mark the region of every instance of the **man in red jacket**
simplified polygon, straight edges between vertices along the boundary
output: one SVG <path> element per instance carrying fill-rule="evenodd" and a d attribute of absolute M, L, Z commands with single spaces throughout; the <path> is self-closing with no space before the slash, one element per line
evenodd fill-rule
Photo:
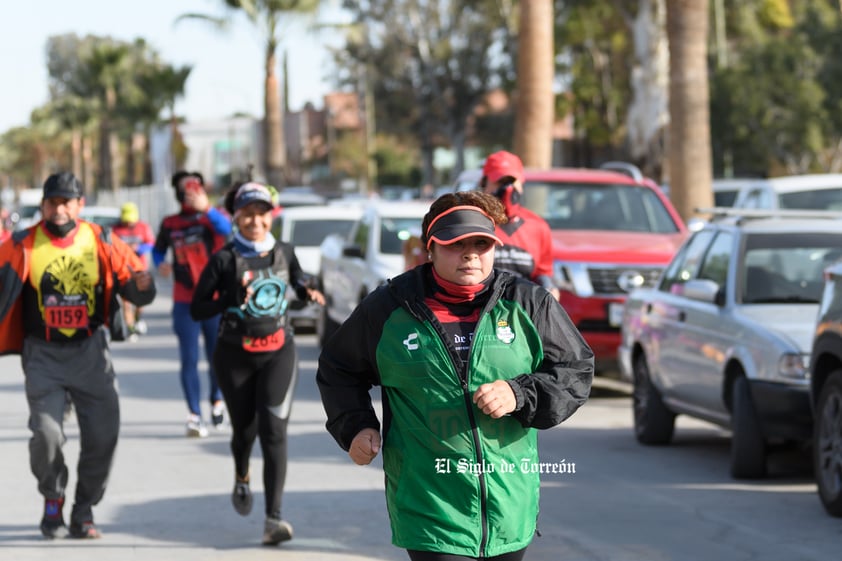
<path fill-rule="evenodd" d="M 128 244 L 148 267 L 150 254 L 155 241 L 155 236 L 150 225 L 141 219 L 137 205 L 131 201 L 122 204 L 120 222 L 111 229 L 113 233 Z M 130 337 L 133 341 L 138 335 L 144 335 L 148 330 L 145 322 L 141 317 L 142 309 L 128 302 L 122 308 L 125 322 L 130 332 Z"/>
<path fill-rule="evenodd" d="M 496 196 L 503 202 L 508 219 L 508 223 L 496 226 L 496 234 L 505 245 L 496 249 L 495 267 L 507 270 L 533 281 L 550 291 L 557 300 L 560 292 L 553 282 L 552 238 L 550 228 L 544 219 L 520 204 L 525 178 L 523 164 L 518 156 L 506 151 L 498 151 L 488 156 L 483 167 L 483 176 L 480 181 L 480 189 Z"/>

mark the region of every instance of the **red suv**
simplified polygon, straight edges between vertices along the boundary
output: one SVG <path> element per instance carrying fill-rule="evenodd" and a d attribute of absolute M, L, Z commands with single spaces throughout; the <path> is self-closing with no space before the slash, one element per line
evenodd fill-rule
<path fill-rule="evenodd" d="M 560 302 L 595 353 L 597 370 L 601 374 L 617 374 L 617 351 L 620 341 L 620 327 L 626 294 L 634 288 L 653 285 L 688 233 L 686 226 L 658 185 L 642 175 L 634 165 L 619 162 L 606 164 L 600 169 L 559 168 L 543 170 L 526 169 L 522 204 L 544 218 L 553 232 L 554 279 L 561 291 Z M 482 170 L 469 170 L 460 175 L 455 186 L 456 191 L 476 189 Z"/>

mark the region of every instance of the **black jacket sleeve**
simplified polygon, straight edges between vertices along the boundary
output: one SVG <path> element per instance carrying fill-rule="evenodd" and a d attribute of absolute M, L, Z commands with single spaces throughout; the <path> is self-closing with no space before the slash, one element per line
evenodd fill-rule
<path fill-rule="evenodd" d="M 323 346 L 320 355 L 316 380 L 327 416 L 326 428 L 342 448 L 347 451 L 354 437 L 364 428 L 380 429 L 380 423 L 374 410 L 369 392 L 373 385 L 379 384 L 379 376 L 376 370 L 374 351 L 382 329 L 382 319 L 379 323 L 371 315 L 380 307 L 389 305 L 382 302 L 383 290 L 379 289 L 375 293 L 366 298 Z"/>
<path fill-rule="evenodd" d="M 298 299 L 308 301 L 308 296 L 306 291 L 309 276 L 303 270 L 298 260 L 292 245 L 284 243 L 283 248 L 288 266 L 290 282 L 291 286 L 295 292 Z"/>
<path fill-rule="evenodd" d="M 526 289 L 531 293 L 526 299 L 527 308 L 541 337 L 544 350 L 544 357 L 538 371 L 520 375 L 509 381 L 517 401 L 516 410 L 511 414 L 525 426 L 544 429 L 557 425 L 572 415 L 588 398 L 594 375 L 594 354 L 573 324 L 566 312 L 550 293 L 534 285 Z"/>
<path fill-rule="evenodd" d="M 213 254 L 201 274 L 194 291 L 190 307 L 190 314 L 194 321 L 201 321 L 212 317 L 224 311 L 225 307 L 225 296 L 228 292 L 229 288 L 226 278 L 225 271 L 234 263 L 230 252 L 224 249 Z"/>

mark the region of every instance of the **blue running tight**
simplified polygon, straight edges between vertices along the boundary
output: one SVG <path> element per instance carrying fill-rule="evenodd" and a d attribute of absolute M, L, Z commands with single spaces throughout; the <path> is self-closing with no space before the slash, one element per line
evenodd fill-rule
<path fill-rule="evenodd" d="M 201 416 L 200 397 L 201 387 L 198 369 L 199 355 L 199 336 L 201 331 L 204 339 L 205 355 L 208 361 L 209 399 L 211 404 L 223 399 L 221 391 L 218 386 L 212 363 L 213 354 L 217 339 L 220 316 L 197 322 L 192 319 L 190 313 L 190 302 L 175 302 L 172 309 L 173 329 L 178 339 L 180 360 L 180 378 L 183 391 L 190 413 Z"/>

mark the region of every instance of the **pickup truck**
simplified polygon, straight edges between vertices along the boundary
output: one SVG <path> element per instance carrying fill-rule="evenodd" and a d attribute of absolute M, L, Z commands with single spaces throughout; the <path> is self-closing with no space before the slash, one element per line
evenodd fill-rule
<path fill-rule="evenodd" d="M 407 266 L 404 252 L 405 244 L 411 237 L 420 235 L 422 219 L 429 209 L 429 202 L 395 202 L 373 201 L 364 208 L 361 216 L 351 228 L 347 236 L 328 235 L 320 246 L 321 258 L 321 281 L 327 304 L 322 308 L 323 317 L 316 324 L 320 344 L 325 341 L 369 293 L 389 279 L 405 271 Z"/>
<path fill-rule="evenodd" d="M 568 168 L 526 169 L 522 204 L 546 220 L 552 230 L 553 240 L 554 280 L 560 291 L 560 302 L 595 353 L 597 373 L 617 377 L 619 373 L 617 359 L 624 300 L 633 288 L 653 286 L 664 268 L 688 234 L 686 226 L 659 186 L 629 163 L 606 163 L 601 169 Z M 482 175 L 481 169 L 464 171 L 456 180 L 454 191 L 475 190 Z"/>

